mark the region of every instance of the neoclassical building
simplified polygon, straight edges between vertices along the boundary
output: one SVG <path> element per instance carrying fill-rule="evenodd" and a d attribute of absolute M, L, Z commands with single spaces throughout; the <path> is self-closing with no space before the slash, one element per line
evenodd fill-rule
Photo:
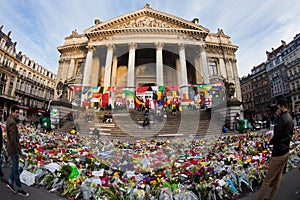
<path fill-rule="evenodd" d="M 60 54 L 57 81 L 66 82 L 72 84 L 81 84 L 84 86 L 100 86 L 109 87 L 116 86 L 125 87 L 174 85 L 183 86 L 191 84 L 205 84 L 224 81 L 222 80 L 226 79 L 236 85 L 236 94 L 237 99 L 241 100 L 240 86 L 237 67 L 237 62 L 235 53 L 239 47 L 232 44 L 229 36 L 225 35 L 222 29 L 218 29 L 217 33 L 212 33 L 206 28 L 198 24 L 199 20 L 196 18 L 191 21 L 156 10 L 152 9 L 148 3 L 142 9 L 122 15 L 104 22 L 96 19 L 94 25 L 87 29 L 80 35 L 75 29 L 71 35 L 66 37 L 63 45 L 58 47 Z"/>
<path fill-rule="evenodd" d="M 17 42 L 13 42 L 10 31 L 6 34 L 3 30 L 3 24 L 0 27 L 0 121 L 4 121 L 4 114 L 9 114 L 12 105 L 17 104 L 20 109 L 21 107 L 20 118 L 21 120 L 26 118 L 29 120 L 34 119 L 38 113 L 46 113 L 49 103 L 54 97 L 54 88 L 56 84 L 56 74 L 50 71 L 32 59 L 28 57 L 20 51 L 16 53 L 16 48 Z"/>

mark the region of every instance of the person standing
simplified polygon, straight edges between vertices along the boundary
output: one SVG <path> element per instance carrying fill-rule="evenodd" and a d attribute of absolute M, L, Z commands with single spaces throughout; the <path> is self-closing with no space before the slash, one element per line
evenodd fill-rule
<path fill-rule="evenodd" d="M 257 200 L 263 199 L 269 187 L 269 186 L 273 188 L 268 199 L 270 200 L 274 199 L 275 195 L 279 188 L 281 181 L 283 172 L 289 156 L 289 148 L 293 133 L 294 129 L 294 123 L 292 118 L 288 111 L 288 103 L 286 99 L 282 99 L 277 101 L 277 110 L 280 115 L 278 121 L 277 126 L 274 131 L 274 135 L 270 141 L 270 144 L 273 145 L 272 153 L 272 157 L 270 161 L 268 170 L 265 177 L 260 190 Z"/>
<path fill-rule="evenodd" d="M 3 173 L 2 170 L 2 160 L 0 157 L 0 177 L 2 182 L 6 184 L 8 184 L 8 182 L 6 178 L 5 178 Z M 3 140 L 3 135 L 1 125 L 0 127 L 0 152 L 2 155 Z"/>
<path fill-rule="evenodd" d="M 29 193 L 25 192 L 21 187 L 21 184 L 19 172 L 19 160 L 21 153 L 21 149 L 19 141 L 20 136 L 19 133 L 17 125 L 17 120 L 19 117 L 19 108 L 15 105 L 11 107 L 11 114 L 8 118 L 6 122 L 7 138 L 7 150 L 11 165 L 9 178 L 7 186 L 9 189 L 15 193 L 17 193 L 22 196 L 29 196 Z M 14 186 L 14 182 L 16 184 L 17 190 L 15 190 Z"/>

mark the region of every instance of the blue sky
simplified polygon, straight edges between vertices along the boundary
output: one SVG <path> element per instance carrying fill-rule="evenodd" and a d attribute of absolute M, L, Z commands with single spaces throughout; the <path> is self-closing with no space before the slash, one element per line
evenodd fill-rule
<path fill-rule="evenodd" d="M 56 48 L 63 44 L 65 37 L 71 34 L 72 30 L 77 29 L 77 33 L 83 33 L 84 30 L 94 25 L 94 20 L 98 18 L 103 21 L 140 9 L 148 2 L 154 10 L 158 10 L 189 20 L 196 18 L 200 19 L 199 24 L 207 28 L 213 33 L 217 32 L 218 27 L 223 29 L 224 33 L 231 37 L 232 43 L 239 46 L 237 53 L 237 63 L 240 76 L 250 73 L 252 67 L 258 65 L 266 60 L 266 52 L 281 45 L 281 39 L 289 43 L 297 33 L 300 33 L 300 1 L 296 0 L 253 0 L 249 1 L 241 0 L 142 0 L 43 0 L 0 0 L 0 25 L 4 25 L 2 31 L 6 33 L 12 31 L 11 36 L 12 40 L 17 42 L 17 52 L 21 51 L 26 55 L 49 70 L 55 73 L 57 72 L 59 53 Z"/>

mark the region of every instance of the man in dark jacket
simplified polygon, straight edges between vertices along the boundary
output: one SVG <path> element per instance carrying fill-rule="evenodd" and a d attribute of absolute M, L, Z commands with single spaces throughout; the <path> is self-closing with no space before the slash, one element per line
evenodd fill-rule
<path fill-rule="evenodd" d="M 8 182 L 6 178 L 5 179 L 4 175 L 2 171 L 2 160 L 0 157 L 0 177 L 2 182 L 6 184 L 8 184 Z M 2 128 L 0 125 L 0 153 L 2 154 L 3 141 L 3 137 Z"/>
<path fill-rule="evenodd" d="M 19 158 L 21 154 L 22 156 L 19 140 L 20 136 L 18 130 L 17 124 L 17 120 L 19 117 L 19 108 L 15 105 L 11 107 L 11 114 L 8 118 L 6 122 L 7 138 L 7 149 L 8 155 L 10 158 L 11 167 L 10 170 L 9 183 L 6 185 L 15 193 L 17 193 L 22 196 L 29 196 L 29 193 L 25 192 L 21 187 L 21 183 L 19 173 Z M 16 184 L 17 190 L 14 189 L 14 183 Z"/>
<path fill-rule="evenodd" d="M 288 160 L 289 154 L 289 148 L 293 133 L 294 129 L 294 123 L 292 118 L 288 111 L 288 104 L 287 100 L 281 100 L 277 101 L 277 109 L 280 114 L 277 125 L 276 129 L 274 131 L 274 135 L 269 144 L 273 145 L 272 153 L 272 157 L 269 163 L 269 167 L 262 185 L 257 199 L 259 200 L 263 199 L 268 188 L 270 186 L 273 188 L 268 199 L 270 200 L 274 198 L 279 188 L 281 182 L 282 176 L 283 171 Z"/>

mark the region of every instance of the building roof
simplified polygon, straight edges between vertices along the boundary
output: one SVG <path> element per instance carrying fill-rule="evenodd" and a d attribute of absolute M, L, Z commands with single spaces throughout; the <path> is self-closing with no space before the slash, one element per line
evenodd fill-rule
<path fill-rule="evenodd" d="M 272 48 L 272 52 L 270 52 L 266 51 L 267 56 L 267 60 L 270 60 L 275 57 L 279 55 L 278 54 L 282 52 L 282 51 L 286 45 L 286 42 L 282 40 L 281 41 L 282 44 L 277 48 L 276 49 Z"/>

